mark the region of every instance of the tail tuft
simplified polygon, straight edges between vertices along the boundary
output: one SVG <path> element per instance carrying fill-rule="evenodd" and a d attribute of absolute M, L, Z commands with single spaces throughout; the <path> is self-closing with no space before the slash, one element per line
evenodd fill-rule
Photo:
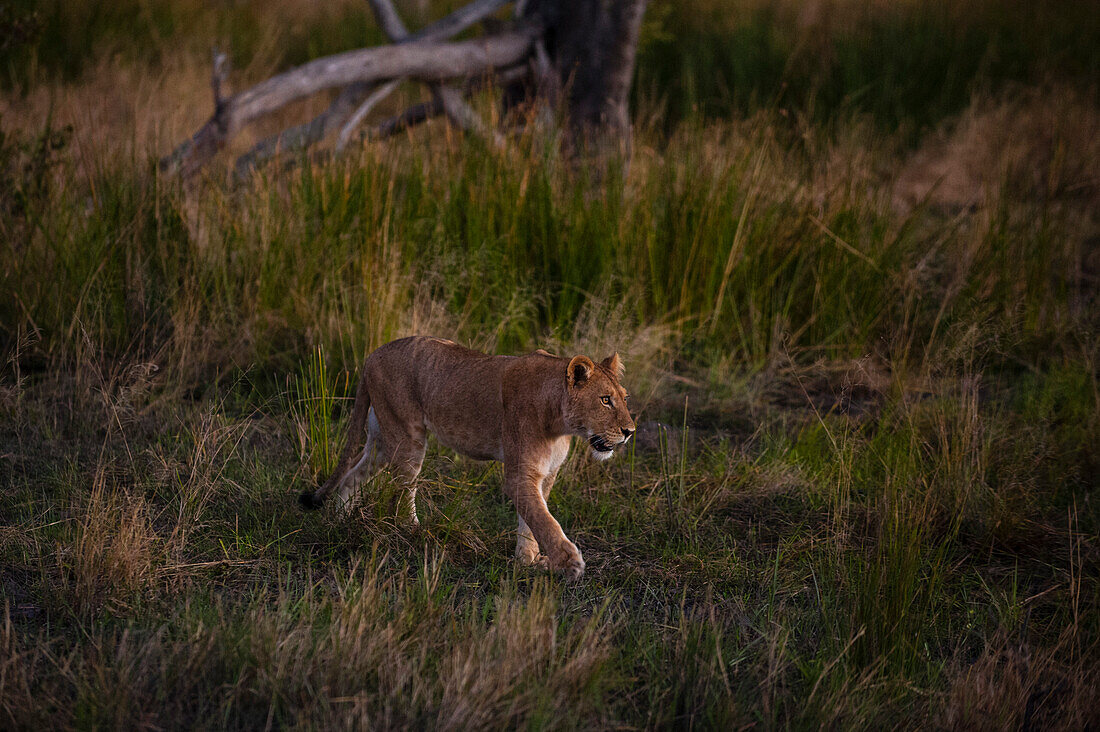
<path fill-rule="evenodd" d="M 323 499 L 316 497 L 314 491 L 304 491 L 299 497 L 299 502 L 304 510 L 315 510 L 320 508 L 323 503 Z"/>

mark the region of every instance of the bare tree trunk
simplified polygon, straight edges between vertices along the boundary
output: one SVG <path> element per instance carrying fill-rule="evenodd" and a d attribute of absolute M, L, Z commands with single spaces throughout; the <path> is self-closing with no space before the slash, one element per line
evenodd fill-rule
<path fill-rule="evenodd" d="M 581 144 L 602 146 L 620 144 L 629 152 L 630 137 L 629 94 L 634 71 L 637 43 L 647 0 L 534 0 L 529 12 L 540 17 L 546 28 L 542 39 L 554 71 L 565 93 L 566 113 L 574 139 Z"/>

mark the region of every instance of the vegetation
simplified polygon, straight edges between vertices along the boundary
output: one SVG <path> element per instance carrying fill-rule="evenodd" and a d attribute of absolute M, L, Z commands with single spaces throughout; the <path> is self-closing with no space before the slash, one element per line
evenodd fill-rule
<path fill-rule="evenodd" d="M 191 188 L 155 173 L 155 159 L 209 114 L 209 45 L 230 48 L 240 84 L 318 55 L 382 39 L 359 1 L 208 4 L 197 0 L 9 4 L 0 14 L 0 720 L 4 728 L 344 726 L 443 727 L 1087 727 L 1100 725 L 1100 502 L 1100 164 L 1100 13 L 1088 3 L 790 3 L 780 0 L 653 2 L 640 45 L 633 161 L 591 171 L 557 155 L 553 138 L 533 130 L 498 149 L 435 125 L 340 158 L 283 161 L 242 184 L 215 171 Z M 576 586 L 513 564 L 514 514 L 500 492 L 500 468 L 431 449 L 419 495 L 420 533 L 396 528 L 384 475 L 356 513 L 301 514 L 295 496 L 332 465 L 363 354 L 414 331 L 447 336 L 489 351 L 621 352 L 641 431 L 631 451 L 599 465 L 578 451 L 566 464 L 550 502 L 589 565 Z"/>

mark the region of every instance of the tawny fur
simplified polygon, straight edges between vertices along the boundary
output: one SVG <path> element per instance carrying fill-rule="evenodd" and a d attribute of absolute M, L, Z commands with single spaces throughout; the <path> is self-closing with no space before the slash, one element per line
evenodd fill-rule
<path fill-rule="evenodd" d="M 330 478 L 318 490 L 301 495 L 303 505 L 315 509 L 334 489 L 347 502 L 359 484 L 377 468 L 387 466 L 407 483 L 402 512 L 415 523 L 415 481 L 423 461 L 427 435 L 430 431 L 443 444 L 471 458 L 504 462 L 504 489 L 518 510 L 519 528 L 516 555 L 522 562 L 543 564 L 573 580 L 582 576 L 585 564 L 580 552 L 548 510 L 546 500 L 560 467 L 568 455 L 572 436 L 581 436 L 589 442 L 594 458 L 605 459 L 631 436 L 635 427 L 626 406 L 626 393 L 619 382 L 623 369 L 617 353 L 597 364 L 585 356 L 563 359 L 541 350 L 524 356 L 497 356 L 484 354 L 443 339 L 417 336 L 390 342 L 371 353 L 364 362 L 351 419 L 348 441 Z"/>

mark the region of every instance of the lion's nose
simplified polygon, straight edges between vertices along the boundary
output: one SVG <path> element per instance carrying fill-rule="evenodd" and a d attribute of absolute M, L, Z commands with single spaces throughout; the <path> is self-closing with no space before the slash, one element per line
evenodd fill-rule
<path fill-rule="evenodd" d="M 625 440 L 630 438 L 634 430 L 626 428 L 621 428 L 621 431 Z"/>

